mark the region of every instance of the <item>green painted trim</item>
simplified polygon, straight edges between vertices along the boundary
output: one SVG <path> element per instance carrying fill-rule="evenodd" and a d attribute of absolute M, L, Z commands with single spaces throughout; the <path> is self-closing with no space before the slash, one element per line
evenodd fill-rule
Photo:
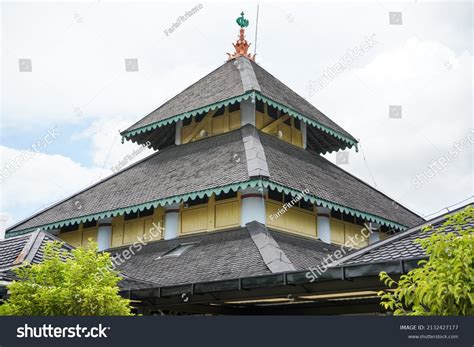
<path fill-rule="evenodd" d="M 362 218 L 369 221 L 390 227 L 399 229 L 404 230 L 408 228 L 408 226 L 393 222 L 387 219 L 368 213 L 338 204 L 329 201 L 318 197 L 314 195 L 307 194 L 303 196 L 304 200 L 320 206 L 339 211 L 346 213 L 350 215 Z M 283 192 L 287 194 L 297 195 L 302 193 L 302 192 L 285 186 L 274 182 L 267 181 L 263 181 L 263 187 L 273 189 L 275 189 L 279 192 Z"/>
<path fill-rule="evenodd" d="M 218 109 L 223 106 L 227 106 L 236 102 L 241 102 L 242 100 L 246 100 L 254 94 L 253 91 L 235 97 L 218 102 L 187 112 L 165 119 L 161 120 L 145 126 L 126 132 L 122 134 L 122 138 L 127 139 L 138 134 L 150 131 L 162 126 L 165 125 L 192 117 L 202 113 L 206 113 L 212 110 Z"/>
<path fill-rule="evenodd" d="M 183 202 L 189 199 L 193 200 L 197 197 L 202 198 L 205 196 L 209 197 L 213 194 L 227 193 L 231 190 L 236 191 L 250 187 L 254 188 L 257 187 L 275 189 L 280 192 L 295 195 L 302 193 L 299 191 L 271 181 L 260 179 L 253 179 L 251 180 L 186 194 L 166 198 L 131 206 L 70 219 L 26 229 L 13 232 L 8 232 L 4 235 L 7 238 L 28 233 L 39 229 L 46 230 L 55 229 L 73 224 L 106 218 L 114 217 L 127 213 L 141 211 L 145 209 L 153 208 L 170 204 Z M 402 230 L 407 229 L 407 226 L 399 224 L 383 218 L 325 200 L 313 195 L 306 194 L 303 199 L 312 203 L 318 205 L 346 213 L 366 220 Z"/>
<path fill-rule="evenodd" d="M 350 149 L 353 145 L 358 151 L 357 142 L 334 130 L 322 124 L 299 113 L 294 110 L 279 103 L 263 95 L 257 91 L 250 91 L 242 95 L 219 102 L 200 108 L 187 112 L 178 115 L 173 117 L 158 121 L 153 123 L 122 134 L 122 141 L 138 134 L 150 131 L 162 126 L 188 118 L 192 117 L 198 114 L 212 110 L 251 98 L 261 100 L 272 106 L 277 108 L 294 117 L 301 120 L 307 124 L 325 132 L 347 143 Z"/>
<path fill-rule="evenodd" d="M 89 215 L 64 220 L 53 223 L 38 226 L 22 230 L 6 233 L 5 237 L 10 237 L 19 235 L 34 231 L 40 228 L 43 230 L 47 230 L 60 228 L 64 226 L 68 226 L 72 224 L 88 222 L 94 220 L 113 217 L 127 213 L 142 211 L 151 207 L 155 208 L 159 206 L 163 206 L 175 203 L 180 203 L 189 199 L 193 200 L 197 197 L 202 198 L 205 196 L 210 197 L 213 193 L 218 194 L 222 192 L 227 193 L 231 190 L 236 191 L 250 187 L 256 187 L 259 181 L 252 180 L 242 182 L 224 186 L 218 187 L 191 193 L 174 196 L 168 198 L 158 199 L 153 201 L 118 209 L 111 210 Z"/>

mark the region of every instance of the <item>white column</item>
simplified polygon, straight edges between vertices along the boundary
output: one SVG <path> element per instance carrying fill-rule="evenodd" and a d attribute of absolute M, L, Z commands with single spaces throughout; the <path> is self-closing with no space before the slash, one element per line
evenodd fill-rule
<path fill-rule="evenodd" d="M 180 145 L 181 143 L 181 136 L 182 124 L 182 120 L 180 120 L 176 122 L 175 135 L 175 143 L 176 145 Z"/>
<path fill-rule="evenodd" d="M 240 103 L 241 113 L 241 126 L 248 124 L 255 126 L 256 122 L 255 121 L 255 99 L 253 103 L 251 99 L 247 99 L 249 100 L 242 100 L 241 105 Z"/>
<path fill-rule="evenodd" d="M 167 240 L 172 239 L 178 237 L 179 233 L 179 204 L 173 204 L 165 206 L 165 216 L 164 235 L 164 239 Z"/>
<path fill-rule="evenodd" d="M 241 226 L 245 226 L 248 222 L 256 221 L 262 224 L 266 224 L 266 216 L 265 205 L 264 192 L 263 188 L 248 188 L 241 191 Z"/>
<path fill-rule="evenodd" d="M 101 251 L 108 249 L 111 247 L 112 228 L 112 218 L 106 218 L 98 220 L 98 234 L 97 236 L 98 250 Z"/>
<path fill-rule="evenodd" d="M 372 229 L 370 234 L 369 237 L 369 244 L 372 244 L 380 240 L 380 230 L 379 232 L 380 225 L 376 223 L 370 222 L 371 223 L 367 223 L 371 228 Z"/>
<path fill-rule="evenodd" d="M 318 238 L 322 241 L 327 243 L 331 243 L 330 220 L 329 221 L 330 213 L 330 209 L 323 207 L 318 206 L 316 207 L 317 211 L 317 232 Z"/>
<path fill-rule="evenodd" d="M 302 140 L 302 144 L 304 149 L 308 148 L 307 147 L 307 124 L 302 120 L 300 120 L 300 124 Z"/>

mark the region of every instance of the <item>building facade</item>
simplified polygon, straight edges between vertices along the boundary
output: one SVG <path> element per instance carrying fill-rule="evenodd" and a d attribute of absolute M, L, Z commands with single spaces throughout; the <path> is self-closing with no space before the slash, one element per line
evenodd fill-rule
<path fill-rule="evenodd" d="M 225 63 L 141 119 L 121 133 L 124 140 L 153 148 L 156 153 L 9 228 L 6 232 L 6 238 L 27 234 L 38 230 L 50 232 L 74 247 L 86 245 L 91 239 L 97 242 L 101 251 L 109 251 L 115 255 L 139 242 L 146 244 L 134 260 L 118 267 L 125 275 L 160 285 L 176 286 L 203 281 L 217 281 L 248 276 L 260 276 L 304 269 L 323 259 L 324 255 L 341 248 L 361 248 L 421 223 L 423 219 L 377 190 L 324 158 L 322 154 L 358 148 L 353 136 L 255 62 L 245 38 L 246 19 L 238 18 L 240 30 L 233 52 Z M 156 259 L 160 259 L 159 265 L 151 265 Z"/>

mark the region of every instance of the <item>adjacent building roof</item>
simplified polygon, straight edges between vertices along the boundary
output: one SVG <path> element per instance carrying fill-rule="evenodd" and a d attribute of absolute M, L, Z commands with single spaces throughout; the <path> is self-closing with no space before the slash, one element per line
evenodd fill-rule
<path fill-rule="evenodd" d="M 119 264 L 118 268 L 121 273 L 137 279 L 153 282 L 158 286 L 170 286 L 193 283 L 223 280 L 308 269 L 308 267 L 320 264 L 326 255 L 341 247 L 328 244 L 321 241 L 284 233 L 270 229 L 256 222 L 251 222 L 246 227 L 196 235 L 168 240 L 155 241 L 146 245 L 130 259 Z M 183 245 L 191 245 L 180 256 L 165 256 L 170 252 Z M 113 256 L 120 255 L 122 251 L 127 250 L 128 246 L 109 250 Z M 128 289 L 135 289 L 132 284 Z M 281 263 L 275 266 L 277 262 Z"/>
<path fill-rule="evenodd" d="M 429 237 L 434 233 L 444 232 L 445 233 L 457 231 L 453 226 L 445 226 L 444 224 L 450 216 L 466 208 L 464 205 L 463 207 L 442 216 L 433 219 L 415 227 L 395 235 L 387 239 L 375 243 L 369 246 L 350 254 L 334 264 L 338 266 L 351 265 L 371 264 L 391 261 L 415 259 L 427 257 L 423 249 L 415 240 Z M 467 218 L 460 224 L 455 226 L 465 230 L 474 228 L 474 223 L 473 204 L 469 204 L 470 212 Z M 431 226 L 426 232 L 422 230 L 427 226 Z"/>
<path fill-rule="evenodd" d="M 353 146 L 357 143 L 356 139 L 312 105 L 256 63 L 245 58 L 241 57 L 227 62 L 186 89 L 134 124 L 123 132 L 122 135 L 140 143 L 150 140 L 155 148 L 171 145 L 169 124 L 175 121 L 213 110 L 225 105 L 251 98 L 258 98 L 306 122 L 318 131 L 319 142 L 312 144 L 313 137 L 309 137 L 309 142 L 322 152 L 330 151 Z M 168 127 L 164 132 L 152 131 L 161 126 Z"/>
<path fill-rule="evenodd" d="M 27 264 L 36 264 L 41 263 L 44 259 L 44 248 L 48 242 L 57 241 L 62 242 L 62 249 L 66 251 L 70 251 L 75 248 L 66 243 L 62 240 L 47 232 L 41 231 L 36 232 L 0 240 L 0 288 L 7 283 L 17 279 L 17 275 L 13 270 L 18 267 Z M 121 274 L 122 279 L 119 283 L 120 289 L 128 288 L 141 289 L 155 286 L 155 284 L 146 280 L 137 280 L 130 276 Z"/>
<path fill-rule="evenodd" d="M 16 276 L 13 269 L 24 264 L 26 262 L 34 264 L 42 262 L 44 258 L 44 248 L 47 242 L 50 242 L 56 240 L 62 242 L 63 241 L 48 233 L 43 231 L 38 231 L 36 232 L 10 238 L 0 240 L 0 280 L 9 281 L 13 280 Z M 64 250 L 70 251 L 73 247 L 66 244 L 62 246 Z"/>
<path fill-rule="evenodd" d="M 357 178 L 351 175 L 319 155 L 292 145 L 263 133 L 249 125 L 234 131 L 183 145 L 170 147 L 158 152 L 106 179 L 7 229 L 6 236 L 31 231 L 38 227 L 51 229 L 78 222 L 107 217 L 181 201 L 242 188 L 260 186 L 281 190 L 296 194 L 308 188 L 309 192 L 304 198 L 321 205 L 341 210 L 381 224 L 402 228 L 419 224 L 423 219 Z"/>

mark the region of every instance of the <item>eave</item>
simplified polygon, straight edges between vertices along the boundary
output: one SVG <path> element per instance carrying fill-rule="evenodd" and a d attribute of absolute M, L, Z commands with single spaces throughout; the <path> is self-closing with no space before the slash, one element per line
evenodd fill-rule
<path fill-rule="evenodd" d="M 204 113 L 245 100 L 260 100 L 278 109 L 291 116 L 296 118 L 310 126 L 334 138 L 338 144 L 328 145 L 321 151 L 322 154 L 338 149 L 343 149 L 355 147 L 357 151 L 357 140 L 356 140 L 326 126 L 317 121 L 306 116 L 298 112 L 293 109 L 275 101 L 262 94 L 261 92 L 254 90 L 250 90 L 243 94 L 235 97 L 224 100 L 171 117 L 132 130 L 128 130 L 121 132 L 122 137 L 122 141 L 127 140 L 138 143 L 142 143 L 144 138 L 150 137 L 155 129 L 176 123 L 177 122 Z"/>
<path fill-rule="evenodd" d="M 227 193 L 230 191 L 236 191 L 250 187 L 265 188 L 274 189 L 281 192 L 295 196 L 301 192 L 286 186 L 268 180 L 268 178 L 261 177 L 259 178 L 253 178 L 247 181 L 237 183 L 208 189 L 186 194 L 178 195 L 152 201 L 145 202 L 137 205 L 123 207 L 116 209 L 59 221 L 26 229 L 8 232 L 6 232 L 6 237 L 11 237 L 31 232 L 38 229 L 45 230 L 56 229 L 78 223 L 83 223 L 104 218 L 114 217 L 128 213 L 140 211 L 151 208 L 155 208 L 171 204 L 184 202 L 190 199 L 209 197 L 213 194 Z M 370 222 L 378 223 L 385 226 L 401 230 L 405 230 L 408 226 L 384 218 L 379 216 L 364 212 L 360 210 L 334 203 L 311 194 L 306 194 L 303 199 L 317 205 L 346 213 L 350 215 L 362 218 Z"/>
<path fill-rule="evenodd" d="M 132 300 L 137 308 L 198 312 L 204 313 L 208 310 L 215 313 L 231 313 L 233 309 L 239 309 L 239 314 L 247 308 L 249 314 L 255 313 L 255 305 L 260 304 L 257 313 L 262 314 L 295 314 L 308 313 L 311 307 L 315 309 L 312 313 L 326 314 L 350 312 L 350 305 L 342 304 L 342 310 L 334 312 L 328 309 L 331 297 L 337 296 L 339 300 L 350 299 L 357 304 L 371 304 L 369 309 L 363 312 L 383 311 L 379 306 L 379 300 L 366 292 L 375 293 L 386 288 L 379 278 L 379 272 L 384 271 L 394 278 L 398 277 L 417 267 L 421 258 L 386 262 L 333 267 L 324 272 L 313 282 L 307 277 L 309 270 L 289 272 L 260 276 L 238 278 L 220 281 L 193 283 L 171 286 L 157 286 L 153 288 L 121 291 L 121 295 Z M 307 305 L 298 307 L 294 303 Z"/>

